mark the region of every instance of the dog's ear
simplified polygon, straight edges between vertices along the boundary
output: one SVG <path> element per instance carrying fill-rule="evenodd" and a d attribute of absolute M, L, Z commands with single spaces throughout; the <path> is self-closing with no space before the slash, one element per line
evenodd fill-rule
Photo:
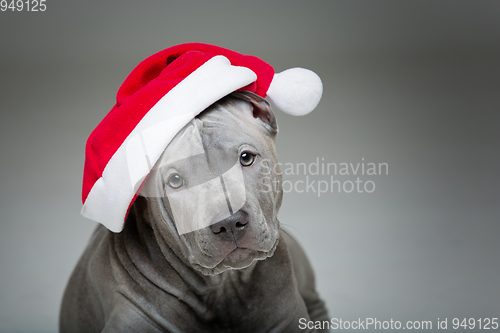
<path fill-rule="evenodd" d="M 253 93 L 246 91 L 241 91 L 239 92 L 234 92 L 229 96 L 235 97 L 244 101 L 248 102 L 253 108 L 253 116 L 261 120 L 270 127 L 273 132 L 277 133 L 278 129 L 276 118 L 274 114 L 268 101 L 261 97 Z"/>

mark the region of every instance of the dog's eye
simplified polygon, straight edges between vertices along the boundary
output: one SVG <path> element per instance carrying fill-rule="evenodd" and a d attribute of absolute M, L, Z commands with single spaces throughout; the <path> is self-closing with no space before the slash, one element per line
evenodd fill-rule
<path fill-rule="evenodd" d="M 247 152 L 243 152 L 240 156 L 240 162 L 242 166 L 248 166 L 252 165 L 255 159 L 255 155 Z"/>
<path fill-rule="evenodd" d="M 182 187 L 184 185 L 184 181 L 182 177 L 181 176 L 177 174 L 172 174 L 174 175 L 170 176 L 167 182 L 169 186 L 175 189 L 178 188 Z"/>

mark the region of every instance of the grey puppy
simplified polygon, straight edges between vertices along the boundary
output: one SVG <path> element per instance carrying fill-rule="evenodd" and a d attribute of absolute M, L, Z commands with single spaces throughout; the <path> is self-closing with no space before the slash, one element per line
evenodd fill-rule
<path fill-rule="evenodd" d="M 277 130 L 276 119 L 267 101 L 254 94 L 237 92 L 226 97 L 204 111 L 181 130 L 164 152 L 131 208 L 122 233 L 112 233 L 102 226 L 98 226 L 71 277 L 64 295 L 60 315 L 60 332 L 306 332 L 299 328 L 299 320 L 328 320 L 326 308 L 316 292 L 313 271 L 303 251 L 295 240 L 280 229 L 277 215 L 282 199 L 282 187 L 275 149 Z"/>

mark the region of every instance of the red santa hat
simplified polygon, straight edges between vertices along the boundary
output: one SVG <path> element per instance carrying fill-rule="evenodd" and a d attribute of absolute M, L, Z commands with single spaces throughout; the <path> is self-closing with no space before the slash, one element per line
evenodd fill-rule
<path fill-rule="evenodd" d="M 264 98 L 268 97 L 280 110 L 293 115 L 304 115 L 313 110 L 319 102 L 322 94 L 322 82 L 314 72 L 301 68 L 294 68 L 278 73 L 267 63 L 256 57 L 242 54 L 216 46 L 198 43 L 189 43 L 170 47 L 147 58 L 138 65 L 125 80 L 118 91 L 116 104 L 91 134 L 87 141 L 82 194 L 82 215 L 101 223 L 113 232 L 120 232 L 123 228 L 128 211 L 138 194 L 140 188 L 165 148 L 180 130 L 197 115 L 218 100 L 235 91 L 250 91 Z"/>

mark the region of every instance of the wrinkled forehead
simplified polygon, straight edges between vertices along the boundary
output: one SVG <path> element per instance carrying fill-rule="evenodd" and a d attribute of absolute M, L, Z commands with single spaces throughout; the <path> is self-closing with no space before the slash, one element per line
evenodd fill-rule
<path fill-rule="evenodd" d="M 236 127 L 238 122 L 230 116 L 230 112 L 222 112 L 225 110 L 213 110 L 217 112 L 207 112 L 202 117 L 191 120 L 176 136 L 171 142 L 161 156 L 155 168 L 161 174 L 166 174 L 172 170 L 184 177 L 189 177 L 189 187 L 200 184 L 223 174 L 226 172 L 238 162 L 238 153 L 239 139 L 235 137 L 235 133 L 240 132 Z"/>
<path fill-rule="evenodd" d="M 266 146 L 265 137 L 261 132 L 265 129 L 252 117 L 252 107 L 247 102 L 234 98 L 225 98 L 224 100 L 214 104 L 188 123 L 173 139 L 162 154 L 149 175 L 146 188 L 150 188 L 152 183 L 157 184 L 174 171 L 184 178 L 189 177 L 189 187 L 207 181 L 223 174 L 239 162 L 239 148 L 249 145 L 258 149 Z M 140 193 L 144 194 L 145 190 Z"/>
<path fill-rule="evenodd" d="M 173 165 L 177 162 L 201 155 L 205 155 L 205 150 L 201 136 L 200 129 L 200 125 L 196 118 L 188 123 L 174 138 L 167 147 L 161 156 L 158 162 L 157 168 L 166 167 Z"/>
<path fill-rule="evenodd" d="M 161 166 L 165 166 L 176 163 L 181 160 L 190 158 L 192 162 L 199 158 L 204 158 L 210 166 L 216 168 L 225 162 L 233 164 L 238 157 L 238 148 L 245 143 L 249 143 L 258 145 L 259 129 L 254 125 L 255 121 L 251 115 L 251 106 L 247 103 L 243 101 L 232 99 L 228 99 L 224 104 L 215 104 L 190 121 L 176 136 L 168 146 L 160 159 Z"/>

